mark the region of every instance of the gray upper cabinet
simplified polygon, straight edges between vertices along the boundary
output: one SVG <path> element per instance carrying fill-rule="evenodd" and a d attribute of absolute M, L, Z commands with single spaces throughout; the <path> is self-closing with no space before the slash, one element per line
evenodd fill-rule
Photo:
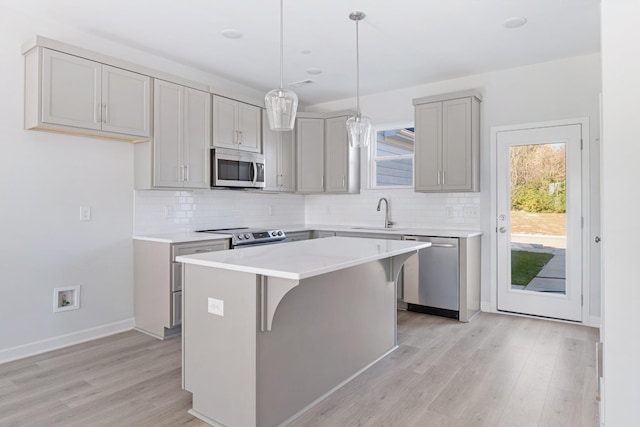
<path fill-rule="evenodd" d="M 359 193 L 359 185 L 360 171 L 359 167 L 360 153 L 359 149 L 350 147 L 347 133 L 346 122 L 348 117 L 346 115 L 337 117 L 327 118 L 325 122 L 325 193 Z"/>
<path fill-rule="evenodd" d="M 293 131 L 272 131 L 269 127 L 266 112 L 262 111 L 263 116 L 262 120 L 263 128 L 263 139 L 265 162 L 265 186 L 264 190 L 268 191 L 287 192 L 295 192 L 295 163 Z"/>
<path fill-rule="evenodd" d="M 211 137 L 211 94 L 166 81 L 155 79 L 154 84 L 154 137 L 152 142 L 140 144 L 135 146 L 136 172 L 136 188 L 209 188 L 210 153 Z M 152 162 L 151 171 L 148 165 Z"/>
<path fill-rule="evenodd" d="M 147 76 L 80 57 L 41 47 L 35 47 L 25 53 L 25 129 L 40 129 L 99 136 L 134 141 L 143 141 L 151 136 L 151 78 Z"/>
<path fill-rule="evenodd" d="M 415 191 L 426 192 L 471 192 L 480 191 L 479 178 L 480 157 L 479 153 L 480 143 L 480 95 L 473 91 L 424 98 L 414 99 L 415 111 Z"/>
<path fill-rule="evenodd" d="M 261 152 L 262 129 L 261 124 L 261 109 L 255 106 L 231 99 L 216 95 L 213 95 L 213 146 L 215 147 L 236 149 L 259 153 Z"/>
<path fill-rule="evenodd" d="M 324 119 L 320 118 L 298 118 L 296 121 L 296 142 L 297 164 L 297 193 L 324 193 Z"/>
<path fill-rule="evenodd" d="M 360 189 L 360 154 L 359 149 L 349 147 L 346 126 L 347 115 L 338 115 L 319 118 L 313 117 L 297 118 L 296 123 L 297 179 L 297 192 L 307 194 L 330 193 L 358 193 Z"/>

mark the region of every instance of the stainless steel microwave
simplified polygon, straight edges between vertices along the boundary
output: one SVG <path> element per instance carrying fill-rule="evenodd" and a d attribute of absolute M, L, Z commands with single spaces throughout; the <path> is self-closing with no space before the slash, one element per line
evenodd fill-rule
<path fill-rule="evenodd" d="M 264 156 L 260 154 L 227 149 L 215 148 L 211 150 L 211 187 L 218 187 L 255 188 L 261 188 L 265 187 L 265 173 Z"/>

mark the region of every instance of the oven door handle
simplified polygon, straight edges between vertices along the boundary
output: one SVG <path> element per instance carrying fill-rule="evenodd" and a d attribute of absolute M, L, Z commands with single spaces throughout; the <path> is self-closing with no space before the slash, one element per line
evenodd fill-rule
<path fill-rule="evenodd" d="M 257 181 L 258 176 L 257 165 L 256 161 L 252 159 L 253 173 L 252 185 L 255 186 Z"/>

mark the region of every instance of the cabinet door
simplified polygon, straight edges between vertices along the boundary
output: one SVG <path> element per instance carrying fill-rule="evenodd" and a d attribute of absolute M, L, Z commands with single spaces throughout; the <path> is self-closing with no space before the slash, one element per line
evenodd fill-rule
<path fill-rule="evenodd" d="M 55 51 L 43 49 L 42 82 L 42 122 L 97 130 L 101 129 L 102 112 L 101 101 L 101 64 L 85 59 Z"/>
<path fill-rule="evenodd" d="M 324 189 L 324 120 L 312 118 L 301 118 L 296 120 L 297 183 L 297 192 L 304 193 L 322 193 Z"/>
<path fill-rule="evenodd" d="M 295 192 L 295 170 L 296 172 L 295 160 L 294 131 L 285 131 L 283 132 L 277 132 L 280 134 L 279 149 L 279 161 L 278 165 L 279 183 L 280 191 L 287 192 Z"/>
<path fill-rule="evenodd" d="M 415 148 L 415 191 L 437 191 L 441 189 L 441 174 L 442 166 L 441 162 L 442 132 L 442 102 L 423 104 L 416 106 L 415 113 L 415 129 L 416 133 Z"/>
<path fill-rule="evenodd" d="M 230 99 L 214 95 L 213 98 L 213 146 L 217 147 L 237 149 L 238 147 L 237 141 L 239 137 L 236 131 L 236 122 L 238 102 Z"/>
<path fill-rule="evenodd" d="M 262 132 L 261 125 L 261 109 L 255 106 L 239 102 L 238 101 L 237 116 L 237 130 L 239 133 L 239 144 L 238 148 L 245 151 L 249 151 L 259 153 L 261 152 L 261 136 Z"/>
<path fill-rule="evenodd" d="M 209 188 L 210 155 L 211 139 L 211 95 L 208 93 L 185 87 L 184 92 L 183 137 L 183 145 L 185 172 L 185 187 L 194 188 Z"/>
<path fill-rule="evenodd" d="M 328 193 L 342 193 L 347 192 L 348 166 L 348 147 L 346 123 L 346 116 L 326 119 L 325 138 L 325 191 Z"/>
<path fill-rule="evenodd" d="M 280 182 L 279 169 L 280 158 L 279 154 L 280 142 L 282 132 L 271 131 L 265 116 L 267 114 L 263 111 L 263 139 L 265 163 L 265 186 L 264 190 L 271 191 L 279 191 Z"/>
<path fill-rule="evenodd" d="M 442 147 L 443 174 L 442 181 L 444 190 L 460 191 L 472 189 L 472 175 L 471 112 L 471 98 L 463 98 L 443 102 L 442 116 L 443 124 Z"/>
<path fill-rule="evenodd" d="M 156 79 L 154 83 L 154 128 L 153 151 L 153 185 L 157 187 L 182 187 L 184 171 L 182 167 L 183 163 L 182 140 L 182 104 L 184 88 L 179 85 Z"/>
<path fill-rule="evenodd" d="M 147 136 L 151 135 L 150 127 L 151 101 L 150 89 L 151 81 L 150 77 L 129 71 L 109 66 L 103 64 L 102 73 L 102 101 L 103 107 L 102 130 L 112 132 L 132 135 Z"/>

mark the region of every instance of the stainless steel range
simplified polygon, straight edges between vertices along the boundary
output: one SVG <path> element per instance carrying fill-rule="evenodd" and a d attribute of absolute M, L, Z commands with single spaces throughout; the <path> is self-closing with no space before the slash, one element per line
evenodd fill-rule
<path fill-rule="evenodd" d="M 243 247 L 263 245 L 276 243 L 285 239 L 286 237 L 285 233 L 280 229 L 260 229 L 238 228 L 227 228 L 223 229 L 199 230 L 197 232 L 202 232 L 218 234 L 228 234 L 232 235 L 231 244 L 231 249 Z"/>

